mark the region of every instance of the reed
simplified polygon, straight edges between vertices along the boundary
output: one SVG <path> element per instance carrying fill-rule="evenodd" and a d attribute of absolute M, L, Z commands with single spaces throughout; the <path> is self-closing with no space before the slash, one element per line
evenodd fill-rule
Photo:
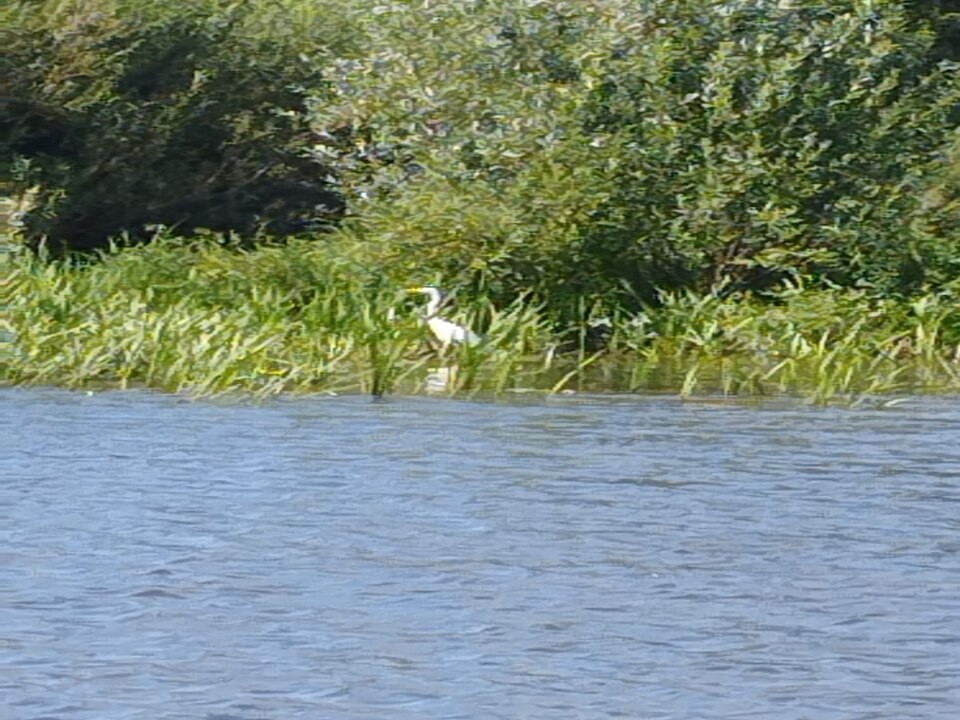
<path fill-rule="evenodd" d="M 796 395 L 815 403 L 858 402 L 877 395 L 960 391 L 960 307 L 950 292 L 926 295 L 906 303 L 874 298 L 863 292 L 786 287 L 780 296 L 761 298 L 724 292 L 664 294 L 657 305 L 635 314 L 619 309 L 600 319 L 597 308 L 584 306 L 583 321 L 574 327 L 556 327 L 546 301 L 521 297 L 504 307 L 483 296 L 461 297 L 452 318 L 482 332 L 485 342 L 437 351 L 398 281 L 365 269 L 345 254 L 335 255 L 302 242 L 245 252 L 234 247 L 162 239 L 150 246 L 108 252 L 96 262 L 49 261 L 21 253 L 4 258 L 3 306 L 7 352 L 2 353 L 0 375 L 5 383 L 128 387 L 143 386 L 202 397 L 237 391 L 259 396 L 290 392 L 416 393 L 427 390 L 431 370 L 444 369 L 443 393 L 465 396 L 523 391 L 673 391 L 682 397 Z M 601 325 L 607 337 L 601 347 L 590 347 L 589 332 Z"/>

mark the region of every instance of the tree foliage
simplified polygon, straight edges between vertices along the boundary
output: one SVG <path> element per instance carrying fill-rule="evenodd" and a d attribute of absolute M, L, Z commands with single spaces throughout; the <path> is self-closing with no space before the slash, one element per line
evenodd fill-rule
<path fill-rule="evenodd" d="M 733 281 L 745 287 L 763 288 L 793 273 L 812 273 L 829 283 L 874 285 L 903 292 L 955 274 L 955 206 L 941 176 L 960 92 L 955 67 L 931 62 L 933 36 L 893 3 L 827 3 L 811 9 L 779 9 L 776 3 L 637 3 L 598 0 L 594 2 L 425 4 L 397 3 L 383 7 L 370 31 L 375 52 L 340 65 L 334 94 L 313 115 L 317 126 L 345 128 L 333 142 L 359 228 L 374 248 L 410 272 L 427 270 L 484 285 L 544 289 L 552 294 L 651 299 L 660 288 Z"/>
<path fill-rule="evenodd" d="M 134 236 L 149 234 L 152 226 L 170 226 L 187 235 L 199 227 L 250 234 L 262 229 L 280 235 L 331 221 L 342 208 L 338 197 L 327 188 L 330 169 L 304 159 L 302 149 L 312 135 L 302 122 L 304 89 L 322 83 L 323 56 L 330 50 L 312 17 L 294 4 L 221 3 L 210 0 L 188 4 L 63 0 L 56 2 L 18 2 L 2 12 L 9 31 L 0 84 L 0 130 L 4 138 L 2 163 L 21 185 L 41 184 L 40 206 L 27 221 L 33 238 L 46 237 L 51 245 L 83 249 L 103 245 L 109 237 L 124 232 Z M 334 44 L 348 40 L 345 32 L 333 33 Z"/>
<path fill-rule="evenodd" d="M 359 245 L 366 263 L 400 279 L 439 280 L 506 297 L 533 291 L 561 314 L 595 301 L 629 306 L 654 301 L 665 288 L 725 286 L 762 291 L 800 274 L 827 285 L 870 286 L 885 294 L 907 293 L 954 278 L 958 269 L 956 138 L 960 89 L 949 38 L 950 3 L 833 0 L 826 3 L 597 0 L 349 0 L 344 3 L 204 1 L 173 10 L 158 2 L 77 1 L 18 4 L 0 13 L 18 29 L 6 54 L 0 120 L 7 137 L 5 163 L 24 182 L 44 186 L 44 200 L 32 219 L 33 232 L 83 247 L 120 230 L 134 232 L 150 223 L 276 234 L 308 233 L 345 210 L 346 217 L 325 242 Z"/>

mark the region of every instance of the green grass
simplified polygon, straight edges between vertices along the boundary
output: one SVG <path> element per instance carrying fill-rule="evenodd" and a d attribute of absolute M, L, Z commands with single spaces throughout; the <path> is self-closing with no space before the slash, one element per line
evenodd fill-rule
<path fill-rule="evenodd" d="M 556 328 L 545 306 L 524 298 L 502 308 L 482 297 L 463 298 L 446 315 L 484 332 L 485 343 L 439 352 L 420 321 L 417 302 L 404 293 L 402 285 L 315 244 L 298 242 L 246 252 L 213 244 L 170 241 L 118 251 L 86 265 L 44 261 L 19 252 L 3 259 L 4 352 L 0 356 L 0 376 L 6 383 L 153 388 L 199 396 L 242 391 L 255 396 L 311 392 L 388 394 L 436 391 L 437 368 L 450 368 L 442 392 L 464 396 L 530 390 L 546 393 L 569 391 L 672 392 L 684 397 L 793 395 L 821 404 L 905 394 L 960 391 L 960 311 L 951 291 L 908 301 L 879 300 L 862 291 L 811 290 L 789 285 L 776 298 L 688 293 L 663 296 L 658 306 L 639 314 L 616 312 L 605 318 L 587 317 L 574 327 Z M 591 345 L 586 327 L 606 326 L 608 335 L 602 349 Z"/>

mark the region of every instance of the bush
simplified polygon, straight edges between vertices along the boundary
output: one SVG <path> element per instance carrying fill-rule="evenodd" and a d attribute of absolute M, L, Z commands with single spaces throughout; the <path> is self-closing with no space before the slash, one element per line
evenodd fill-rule
<path fill-rule="evenodd" d="M 312 135 L 302 121 L 304 88 L 322 85 L 323 53 L 350 41 L 345 26 L 337 26 L 336 17 L 321 27 L 314 16 L 328 7 L 306 12 L 307 3 L 233 4 L 228 6 L 209 0 L 184 5 L 155 2 L 19 2 L 6 9 L 0 18 L 10 29 L 0 107 L 0 130 L 4 138 L 2 163 L 24 187 L 38 183 L 43 187 L 37 210 L 26 219 L 33 242 L 46 237 L 51 246 L 84 249 L 105 245 L 111 236 L 149 237 L 158 224 L 188 235 L 201 227 L 250 235 L 262 230 L 279 236 L 327 225 L 341 213 L 342 203 L 329 186 L 329 167 L 304 159 L 302 151 Z"/>
<path fill-rule="evenodd" d="M 588 242 L 644 267 L 660 247 L 707 283 L 731 277 L 754 289 L 778 283 L 785 274 L 810 273 L 840 285 L 874 285 L 887 292 L 913 292 L 926 282 L 942 282 L 955 276 L 957 258 L 949 208 L 931 202 L 937 172 L 953 132 L 948 118 L 960 99 L 955 67 L 929 68 L 927 37 L 906 33 L 906 21 L 891 2 L 881 15 L 868 10 L 866 4 L 850 3 L 846 10 L 792 12 L 780 15 L 755 12 L 731 13 L 710 23 L 699 23 L 673 6 L 654 24 L 642 47 L 627 48 L 596 90 L 590 108 L 590 127 L 616 136 L 621 148 L 617 187 L 599 222 L 587 231 Z"/>
<path fill-rule="evenodd" d="M 223 4 L 210 0 L 174 8 L 160 2 L 47 2 L 16 3 L 0 12 L 12 33 L 0 120 L 8 139 L 4 162 L 23 187 L 42 185 L 39 206 L 27 220 L 33 236 L 83 249 L 121 231 L 145 237 L 151 225 L 281 235 L 313 232 L 347 216 L 327 242 L 361 246 L 365 265 L 395 280 L 441 281 L 505 301 L 525 292 L 542 297 L 559 319 L 576 316 L 580 309 L 655 304 L 661 291 L 682 288 L 767 291 L 799 275 L 827 285 L 874 287 L 879 294 L 908 294 L 952 280 L 958 271 L 956 174 L 950 162 L 960 96 L 955 66 L 945 62 L 942 10 L 919 11 L 914 3 L 841 1 L 816 4 L 683 2 L 488 0 L 448 3 L 354 0 L 337 5 L 296 0 Z"/>
<path fill-rule="evenodd" d="M 355 209 L 354 231 L 366 238 L 374 256 L 403 275 L 416 272 L 512 293 L 528 288 L 550 295 L 553 306 L 573 307 L 583 295 L 629 304 L 654 301 L 660 288 L 696 286 L 702 290 L 733 279 L 732 289 L 776 287 L 785 277 L 811 274 L 827 284 L 873 285 L 883 292 L 910 292 L 956 275 L 956 217 L 941 173 L 960 93 L 954 66 L 931 64 L 932 35 L 905 17 L 898 3 L 830 3 L 814 9 L 779 11 L 770 3 L 725 10 L 710 2 L 658 3 L 653 13 L 625 0 L 572 3 L 483 3 L 383 6 L 369 28 L 369 55 L 334 65 L 336 83 L 313 112 L 315 126 L 339 129 L 324 151 L 342 171 L 343 192 Z"/>

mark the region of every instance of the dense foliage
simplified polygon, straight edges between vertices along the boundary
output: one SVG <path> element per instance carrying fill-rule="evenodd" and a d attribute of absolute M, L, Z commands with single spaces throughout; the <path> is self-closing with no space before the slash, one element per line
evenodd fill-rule
<path fill-rule="evenodd" d="M 311 267 L 337 267 L 353 292 L 375 296 L 409 282 L 438 282 L 484 302 L 488 316 L 522 296 L 543 309 L 538 317 L 560 331 L 586 320 L 598 327 L 613 316 L 634 318 L 691 290 L 698 297 L 782 306 L 785 288 L 848 289 L 869 306 L 892 312 L 897 298 L 953 297 L 960 264 L 960 163 L 956 130 L 960 116 L 956 3 L 844 0 L 810 3 L 763 0 L 465 0 L 256 0 L 165 3 L 158 0 L 15 0 L 0 7 L 0 188 L 32 198 L 21 233 L 28 246 L 46 250 L 105 248 L 111 238 L 138 240 L 180 235 L 258 250 L 225 275 L 209 278 L 224 306 L 239 271 L 268 286 L 294 284 L 282 311 L 292 323 L 331 287 L 310 288 Z M 183 284 L 163 273 L 190 272 L 191 262 L 171 263 L 171 245 L 152 266 L 158 288 Z M 282 280 L 253 268 L 271 263 L 277 238 L 288 243 Z M 299 253 L 303 267 L 293 272 L 289 253 Z M 111 279 L 123 264 L 111 255 Z M 197 253 L 195 241 L 178 252 Z"/>
<path fill-rule="evenodd" d="M 361 164 L 339 164 L 358 227 L 374 248 L 413 272 L 424 266 L 479 286 L 544 289 L 554 301 L 585 296 L 651 299 L 658 288 L 709 284 L 730 278 L 747 287 L 764 288 L 791 274 L 810 273 L 834 283 L 878 285 L 884 292 L 908 291 L 955 276 L 957 258 L 953 182 L 944 176 L 960 90 L 955 67 L 930 61 L 933 36 L 916 27 L 895 3 L 826 3 L 813 10 L 778 11 L 774 3 L 604 3 L 397 4 L 384 8 L 370 28 L 372 53 L 336 68 L 335 94 L 317 105 L 313 121 L 322 127 L 347 126 Z"/>
<path fill-rule="evenodd" d="M 0 25 L 6 28 L 0 85 L 0 131 L 3 135 L 3 168 L 22 187 L 40 185 L 40 204 L 27 220 L 32 239 L 47 238 L 51 247 L 91 248 L 104 246 L 109 237 L 122 233 L 145 237 L 160 225 L 188 235 L 198 228 L 251 234 L 258 230 L 283 235 L 328 224 L 343 208 L 339 197 L 329 189 L 329 169 L 306 159 L 303 152 L 313 136 L 304 121 L 304 90 L 321 84 L 328 38 L 314 16 L 268 2 L 254 11 L 248 3 L 76 2 L 13 2 L 0 11 Z M 349 31 L 331 28 L 330 43 L 348 43 Z"/>

